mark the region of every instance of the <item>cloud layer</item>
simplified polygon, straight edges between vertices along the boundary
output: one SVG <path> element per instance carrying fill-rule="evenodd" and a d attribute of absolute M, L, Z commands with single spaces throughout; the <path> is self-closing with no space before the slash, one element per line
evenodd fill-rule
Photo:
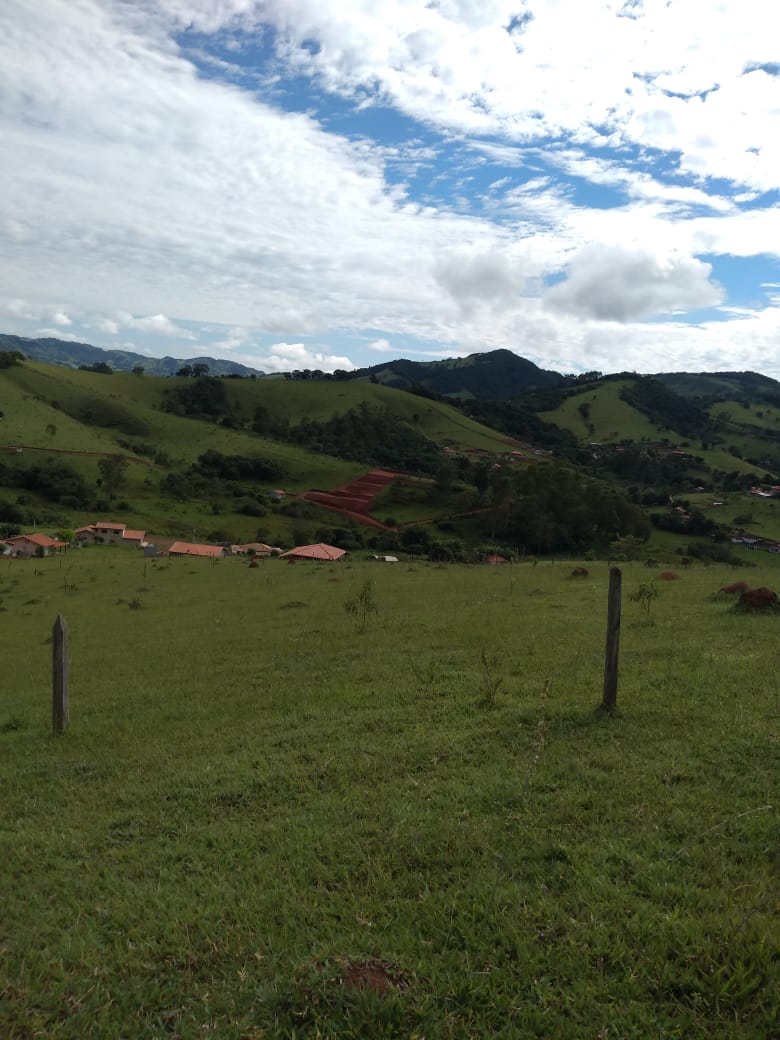
<path fill-rule="evenodd" d="M 734 349 L 744 352 L 737 364 L 778 374 L 776 302 L 757 282 L 752 299 L 736 299 L 720 262 L 764 258 L 767 282 L 776 279 L 780 236 L 780 140 L 774 130 L 780 103 L 770 5 L 754 0 L 714 5 L 705 19 L 693 5 L 653 0 L 583 4 L 578 0 L 133 0 L 8 0 L 0 6 L 0 127 L 5 145 L 0 187 L 0 258 L 7 328 L 32 334 L 41 328 L 110 345 L 123 335 L 157 352 L 226 354 L 262 368 L 347 368 L 372 361 L 392 343 L 431 356 L 508 346 L 550 368 L 633 367 L 735 367 Z M 405 137 L 371 139 L 390 114 L 407 120 Z M 699 314 L 727 303 L 740 311 Z"/>

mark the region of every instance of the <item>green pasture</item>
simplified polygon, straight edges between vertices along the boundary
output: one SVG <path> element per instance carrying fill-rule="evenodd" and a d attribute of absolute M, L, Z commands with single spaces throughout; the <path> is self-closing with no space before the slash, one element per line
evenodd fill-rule
<path fill-rule="evenodd" d="M 564 563 L 499 567 L 355 562 L 332 565 L 145 559 L 131 550 L 95 548 L 48 560 L 0 561 L 0 620 L 4 633 L 0 685 L 0 1035 L 6 1038 L 370 1038 L 585 1037 L 764 1040 L 776 1034 L 780 996 L 778 945 L 777 681 L 780 615 L 737 614 L 719 587 L 735 579 L 771 586 L 778 578 L 767 557 L 754 570 L 692 566 L 671 582 L 641 564 L 625 564 L 618 714 L 600 715 L 608 568 L 596 562 L 578 579 Z M 59 612 L 69 623 L 71 722 L 61 738 L 50 735 L 51 628 Z"/>
<path fill-rule="evenodd" d="M 595 389 L 589 388 L 581 393 L 566 398 L 557 409 L 540 413 L 540 418 L 570 431 L 582 441 L 608 442 L 630 440 L 639 441 L 644 440 L 657 441 L 662 435 L 656 425 L 620 397 L 620 392 L 631 380 L 606 382 Z M 584 418 L 578 409 L 584 404 L 589 406 L 589 418 Z"/>
<path fill-rule="evenodd" d="M 269 458 L 311 455 L 300 448 L 259 440 L 253 435 L 161 412 L 165 389 L 185 384 L 186 379 L 140 376 L 123 373 L 108 375 L 27 362 L 0 373 L 0 408 L 5 397 L 22 399 L 25 405 L 12 413 L 14 435 L 35 447 L 53 444 L 45 429 L 50 422 L 63 426 L 53 446 L 69 448 L 76 431 L 69 425 L 75 421 L 89 437 L 104 424 L 112 427 L 102 435 L 109 438 L 151 440 L 189 462 L 210 447 L 233 454 L 247 451 L 248 444 L 256 454 L 260 442 Z M 507 450 L 506 437 L 465 416 L 451 406 L 364 381 L 324 381 L 224 379 L 229 405 L 237 417 L 251 425 L 256 407 L 263 405 L 275 418 L 285 417 L 293 424 L 305 419 L 327 420 L 365 403 L 374 408 L 385 408 L 399 418 L 413 423 L 418 431 L 438 443 L 498 452 Z M 87 408 L 95 413 L 94 425 L 85 426 L 76 419 Z M 298 465 L 303 480 L 308 467 Z M 51 410 L 52 400 L 60 407 Z"/>
<path fill-rule="evenodd" d="M 713 418 L 721 418 L 726 422 L 732 422 L 770 430 L 776 432 L 780 422 L 780 408 L 761 402 L 749 408 L 739 401 L 728 400 L 719 402 L 711 406 L 709 411 Z"/>
<path fill-rule="evenodd" d="M 776 499 L 766 499 L 747 493 L 705 494 L 699 493 L 686 496 L 691 505 L 718 523 L 730 527 L 743 529 L 750 534 L 757 536 L 780 541 L 780 501 Z M 723 503 L 716 506 L 715 502 Z"/>

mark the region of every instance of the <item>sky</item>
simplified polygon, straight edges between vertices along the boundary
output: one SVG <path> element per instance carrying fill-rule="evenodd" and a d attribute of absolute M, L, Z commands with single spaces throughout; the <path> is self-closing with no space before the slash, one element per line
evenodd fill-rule
<path fill-rule="evenodd" d="M 558 373 L 754 370 L 780 379 L 780 10 L 766 0 L 157 0 L 1 0 L 0 16 L 0 332 L 57 337 L 156 356 L 229 358 L 264 371 L 353 369 L 401 357 L 426 361 L 504 348 Z"/>

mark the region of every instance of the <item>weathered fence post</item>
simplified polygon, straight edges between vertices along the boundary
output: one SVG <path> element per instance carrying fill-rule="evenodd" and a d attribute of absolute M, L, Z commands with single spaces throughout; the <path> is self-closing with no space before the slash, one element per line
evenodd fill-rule
<path fill-rule="evenodd" d="M 614 711 L 616 705 L 618 672 L 620 625 L 621 611 L 621 591 L 622 577 L 621 570 L 617 567 L 611 567 L 609 584 L 604 683 L 602 708 L 609 712 Z"/>
<path fill-rule="evenodd" d="M 68 629 L 65 621 L 60 613 L 55 621 L 52 632 L 53 658 L 52 683 L 52 719 L 53 733 L 57 735 L 62 734 L 68 725 L 69 715 L 68 666 Z"/>

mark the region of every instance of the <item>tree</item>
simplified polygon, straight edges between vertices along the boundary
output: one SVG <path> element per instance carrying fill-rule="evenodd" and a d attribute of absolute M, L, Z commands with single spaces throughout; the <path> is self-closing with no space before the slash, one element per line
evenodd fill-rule
<path fill-rule="evenodd" d="M 175 376 L 186 378 L 191 378 L 193 375 L 193 367 L 187 364 L 178 369 Z"/>
<path fill-rule="evenodd" d="M 133 375 L 139 376 L 143 376 L 145 372 L 144 366 L 136 365 L 131 370 Z"/>
<path fill-rule="evenodd" d="M 100 374 L 107 374 L 105 375 L 113 374 L 113 369 L 108 363 L 100 361 L 102 362 L 97 362 L 90 365 L 80 365 L 78 370 L 82 370 Z"/>
<path fill-rule="evenodd" d="M 209 365 L 204 363 L 195 363 L 192 367 L 191 372 L 193 377 L 197 378 L 208 375 L 209 371 Z"/>
<path fill-rule="evenodd" d="M 108 495 L 109 500 L 112 501 L 116 493 L 125 483 L 125 474 L 128 464 L 127 460 L 124 456 L 117 454 L 99 460 L 98 465 L 103 485 Z"/>

